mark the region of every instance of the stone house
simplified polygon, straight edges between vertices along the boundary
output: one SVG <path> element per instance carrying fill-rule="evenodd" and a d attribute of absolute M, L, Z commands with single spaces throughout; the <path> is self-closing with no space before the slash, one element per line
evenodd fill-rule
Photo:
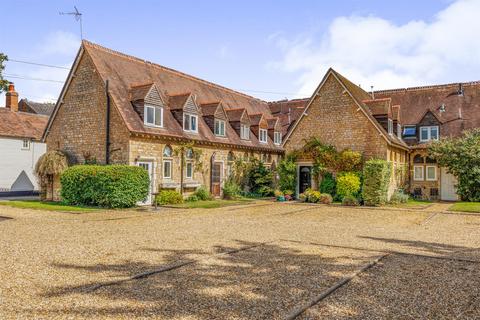
<path fill-rule="evenodd" d="M 234 159 L 254 157 L 264 160 L 268 166 L 275 166 L 283 152 L 281 146 L 282 128 L 266 102 L 195 77 L 85 41 L 83 41 L 44 134 L 48 150 L 62 150 L 76 163 L 90 162 L 137 165 L 145 168 L 150 172 L 152 192 L 162 189 L 174 189 L 189 192 L 204 184 L 214 196 L 220 196 L 222 184 L 231 172 Z M 54 189 L 58 191 L 60 182 L 56 179 Z M 58 192 L 50 197 L 58 200 Z"/>

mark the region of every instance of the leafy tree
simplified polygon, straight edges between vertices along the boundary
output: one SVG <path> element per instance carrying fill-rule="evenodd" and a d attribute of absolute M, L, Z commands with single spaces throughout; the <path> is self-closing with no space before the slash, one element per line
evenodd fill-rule
<path fill-rule="evenodd" d="M 429 156 L 437 161 L 439 165 L 447 168 L 449 172 L 458 178 L 457 192 L 463 200 L 470 201 L 480 201 L 480 129 L 476 129 L 464 132 L 463 137 L 443 139 L 432 144 L 429 148 Z"/>
<path fill-rule="evenodd" d="M 284 192 L 288 190 L 296 190 L 296 172 L 297 168 L 296 161 L 296 154 L 288 154 L 285 158 L 280 161 L 277 168 L 277 171 L 279 175 L 279 186 L 280 190 Z"/>
<path fill-rule="evenodd" d="M 257 194 L 261 196 L 269 196 L 273 194 L 273 187 L 272 189 L 273 181 L 273 174 L 271 170 L 264 166 L 263 162 L 257 159 L 253 159 L 247 175 L 248 186 L 251 193 Z"/>
<path fill-rule="evenodd" d="M 4 91 L 7 91 L 8 85 L 9 82 L 5 79 L 3 77 L 3 70 L 5 69 L 4 62 L 7 61 L 8 61 L 8 57 L 4 54 L 0 52 L 0 93 Z"/>

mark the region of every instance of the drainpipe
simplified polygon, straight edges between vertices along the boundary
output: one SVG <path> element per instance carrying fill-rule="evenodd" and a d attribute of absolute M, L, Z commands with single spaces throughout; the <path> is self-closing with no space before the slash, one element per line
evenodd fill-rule
<path fill-rule="evenodd" d="M 110 162 L 110 112 L 111 106 L 110 106 L 109 85 L 109 81 L 107 78 L 106 83 L 105 89 L 106 99 L 106 146 L 105 163 L 108 165 Z"/>

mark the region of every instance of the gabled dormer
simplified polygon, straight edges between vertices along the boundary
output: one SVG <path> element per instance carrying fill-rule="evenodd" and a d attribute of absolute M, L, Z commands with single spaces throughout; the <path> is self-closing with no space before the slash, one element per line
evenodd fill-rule
<path fill-rule="evenodd" d="M 199 123 L 198 119 L 200 112 L 200 110 L 195 101 L 195 96 L 190 93 L 182 93 L 184 94 L 173 95 L 169 97 L 169 108 L 177 122 L 183 127 L 183 131 L 191 133 L 198 133 L 198 127 Z"/>
<path fill-rule="evenodd" d="M 224 108 L 221 102 L 215 102 L 211 103 L 206 103 L 199 105 L 202 112 L 203 119 L 215 136 L 222 137 L 226 137 L 227 123 L 228 119 Z"/>
<path fill-rule="evenodd" d="M 394 135 L 394 126 L 392 114 L 391 102 L 391 98 L 383 98 L 379 99 L 363 100 L 362 102 L 367 106 L 368 110 L 376 120 L 390 135 Z"/>
<path fill-rule="evenodd" d="M 250 118 L 246 110 L 242 108 L 237 108 L 235 109 L 227 109 L 226 112 L 228 120 L 233 129 L 235 130 L 242 140 L 250 140 L 250 129 L 251 123 Z"/>
<path fill-rule="evenodd" d="M 143 85 L 132 86 L 130 92 L 130 100 L 136 111 L 142 119 L 145 126 L 160 127 L 160 128 L 164 126 L 164 114 L 165 104 L 158 89 L 154 83 L 141 84 Z"/>
<path fill-rule="evenodd" d="M 259 113 L 258 114 L 254 114 L 250 115 L 251 125 L 251 131 L 257 138 L 260 143 L 264 143 L 267 144 L 268 142 L 268 123 L 266 119 L 263 114 Z"/>
<path fill-rule="evenodd" d="M 418 142 L 428 142 L 434 140 L 439 140 L 440 136 L 440 126 L 442 122 L 440 120 L 431 110 L 427 110 L 417 125 L 418 129 Z"/>
<path fill-rule="evenodd" d="M 282 136 L 281 127 L 280 123 L 279 118 L 275 117 L 276 118 L 271 118 L 267 119 L 268 127 L 268 135 L 275 145 L 281 145 L 282 141 Z"/>

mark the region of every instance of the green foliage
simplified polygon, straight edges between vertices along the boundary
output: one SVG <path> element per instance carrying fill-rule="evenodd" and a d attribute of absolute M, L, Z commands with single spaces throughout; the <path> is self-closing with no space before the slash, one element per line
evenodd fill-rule
<path fill-rule="evenodd" d="M 447 138 L 434 143 L 429 148 L 429 156 L 437 161 L 439 165 L 447 168 L 448 172 L 456 176 L 458 181 L 457 192 L 464 201 L 480 201 L 480 129 L 474 130 L 466 131 L 462 137 L 456 138 Z"/>
<path fill-rule="evenodd" d="M 149 189 L 149 176 L 146 170 L 138 166 L 116 165 L 98 166 L 100 165 L 78 165 L 66 169 L 61 176 L 61 195 L 65 202 L 69 204 L 118 208 L 132 207 L 147 197 Z"/>
<path fill-rule="evenodd" d="M 360 170 L 362 165 L 362 155 L 358 152 L 353 151 L 348 149 L 345 149 L 338 154 L 336 161 L 336 170 L 339 172 L 345 171 L 346 172 L 351 172 Z"/>
<path fill-rule="evenodd" d="M 278 163 L 277 171 L 279 175 L 279 186 L 280 190 L 284 191 L 289 190 L 295 190 L 296 186 L 296 179 L 297 173 L 296 175 L 297 166 L 295 161 L 297 157 L 293 154 L 289 154 L 285 158 Z"/>
<path fill-rule="evenodd" d="M 286 196 L 292 196 L 294 193 L 294 191 L 292 190 L 284 190 L 285 197 Z"/>
<path fill-rule="evenodd" d="M 232 180 L 228 180 L 224 183 L 223 190 L 223 195 L 224 199 L 233 200 L 231 199 L 236 199 L 240 198 L 241 194 L 241 190 L 240 186 L 233 181 Z"/>
<path fill-rule="evenodd" d="M 264 165 L 261 161 L 255 159 L 251 161 L 247 175 L 248 186 L 251 193 L 259 194 L 259 195 L 264 197 L 273 195 L 273 173 L 267 168 Z"/>
<path fill-rule="evenodd" d="M 351 195 L 346 195 L 342 200 L 342 205 L 347 206 L 358 206 L 359 204 L 358 199 L 355 197 Z"/>
<path fill-rule="evenodd" d="M 373 159 L 366 162 L 364 166 L 363 176 L 364 180 L 363 185 L 362 196 L 365 204 L 371 206 L 376 206 L 384 204 L 387 202 L 390 179 L 392 172 L 392 165 L 387 161 L 379 159 Z"/>
<path fill-rule="evenodd" d="M 306 198 L 306 202 L 312 203 L 316 203 L 319 202 L 321 195 L 322 194 L 318 191 L 313 190 L 309 189 L 307 189 L 304 194 L 305 194 Z"/>
<path fill-rule="evenodd" d="M 207 190 L 205 186 L 199 186 L 201 187 L 197 188 L 193 195 L 195 195 L 198 199 L 204 201 L 213 199 L 212 198 L 212 196 L 211 196 L 209 191 Z"/>
<path fill-rule="evenodd" d="M 3 72 L 5 68 L 4 63 L 6 61 L 8 61 L 8 56 L 0 52 L 0 93 L 1 93 L 8 90 L 8 85 L 9 81 L 3 78 Z"/>
<path fill-rule="evenodd" d="M 333 199 L 331 195 L 327 193 L 321 193 L 318 202 L 324 204 L 331 204 L 333 201 Z"/>
<path fill-rule="evenodd" d="M 327 193 L 331 195 L 335 195 L 336 189 L 336 182 L 332 174 L 328 172 L 323 175 L 323 178 L 320 184 L 319 188 L 322 193 Z"/>
<path fill-rule="evenodd" d="M 195 194 L 191 194 L 191 195 L 187 197 L 186 201 L 189 202 L 195 202 L 200 200 Z"/>
<path fill-rule="evenodd" d="M 301 202 L 306 202 L 308 200 L 307 195 L 304 194 L 306 193 L 301 193 L 300 195 L 299 193 L 298 200 Z"/>
<path fill-rule="evenodd" d="M 275 190 L 274 192 L 274 196 L 277 197 L 283 197 L 284 195 L 284 193 L 283 192 L 279 190 Z"/>
<path fill-rule="evenodd" d="M 184 202 L 183 196 L 180 193 L 175 190 L 161 190 L 158 194 L 155 199 L 156 205 L 180 204 Z"/>
<path fill-rule="evenodd" d="M 336 187 L 336 192 L 339 198 L 342 199 L 347 196 L 352 196 L 356 197 L 360 190 L 361 184 L 359 176 L 354 173 L 350 172 L 346 172 L 338 175 Z"/>
<path fill-rule="evenodd" d="M 406 194 L 402 191 L 398 190 L 396 190 L 392 195 L 390 199 L 389 203 L 394 204 L 396 204 L 407 203 L 409 198 L 408 194 Z"/>

